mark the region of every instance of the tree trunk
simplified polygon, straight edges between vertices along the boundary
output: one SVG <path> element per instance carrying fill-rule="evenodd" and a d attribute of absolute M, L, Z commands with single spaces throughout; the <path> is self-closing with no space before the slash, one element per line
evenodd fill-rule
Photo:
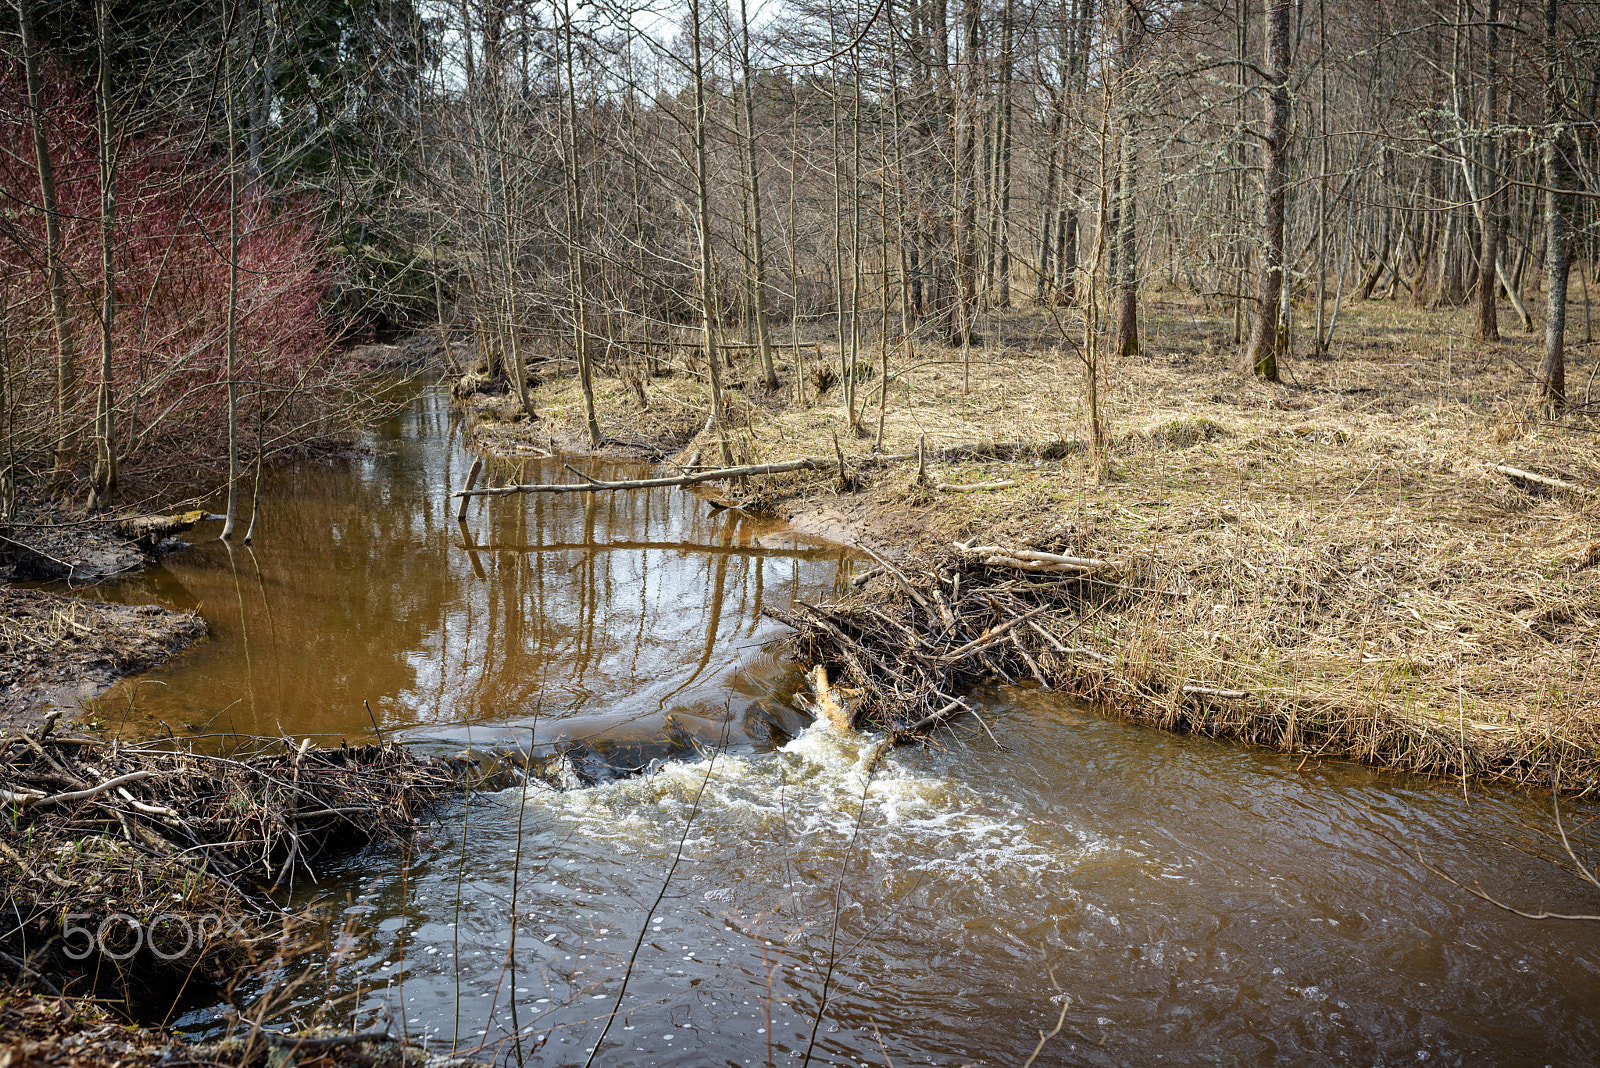
<path fill-rule="evenodd" d="M 55 479 L 68 480 L 75 462 L 76 431 L 72 426 L 71 410 L 76 381 L 75 337 L 68 313 L 63 258 L 63 241 L 57 199 L 53 163 L 44 122 L 43 92 L 38 68 L 37 47 L 27 6 L 30 0 L 16 0 L 36 161 L 46 228 L 46 266 L 51 314 L 56 346 L 56 406 Z"/>
<path fill-rule="evenodd" d="M 1063 75 L 1063 86 L 1055 92 L 1048 140 L 1044 205 L 1041 215 L 1041 233 L 1038 274 L 1034 301 L 1043 304 L 1053 286 L 1054 254 L 1054 225 L 1057 208 L 1058 159 L 1060 154 L 1063 100 L 1065 80 Z"/>
<path fill-rule="evenodd" d="M 731 467 L 732 455 L 726 433 L 714 303 L 715 293 L 707 156 L 706 105 L 702 51 L 701 0 L 690 0 L 692 77 L 693 83 L 693 124 L 698 252 L 698 267 L 703 341 L 712 395 L 710 421 L 717 438 L 723 462 Z"/>
<path fill-rule="evenodd" d="M 1266 138 L 1263 147 L 1263 261 L 1258 290 L 1258 300 L 1249 351 L 1250 370 L 1267 381 L 1279 381 L 1278 362 L 1286 347 L 1286 331 L 1280 321 L 1280 299 L 1285 283 L 1286 155 L 1290 118 L 1289 80 L 1291 0 L 1268 0 L 1264 7 L 1267 60 Z"/>
<path fill-rule="evenodd" d="M 1009 239 L 1012 174 L 1012 133 L 1013 103 L 1012 96 L 1014 33 L 1012 0 L 1006 0 L 1002 12 L 1002 38 L 1001 43 L 999 137 L 999 189 L 996 227 L 998 231 L 997 274 L 997 305 L 1001 308 L 1011 307 L 1010 276 L 1011 260 Z"/>
<path fill-rule="evenodd" d="M 1498 173 L 1498 137 L 1487 133 L 1483 149 L 1483 177 L 1478 194 L 1482 204 L 1480 223 L 1481 248 L 1477 290 L 1478 306 L 1477 338 L 1487 341 L 1499 341 L 1496 265 L 1499 254 L 1499 235 L 1503 184 Z M 1486 127 L 1493 128 L 1498 118 L 1498 72 L 1496 62 L 1497 34 L 1500 0 L 1488 0 L 1484 45 L 1485 77 L 1484 121 Z"/>
<path fill-rule="evenodd" d="M 1120 34 L 1116 91 L 1121 113 L 1117 183 L 1117 200 L 1114 262 L 1116 266 L 1117 320 L 1116 352 L 1123 357 L 1138 356 L 1140 349 L 1138 326 L 1138 279 L 1136 213 L 1138 192 L 1135 138 L 1137 124 L 1136 111 L 1131 98 L 1135 91 L 1133 68 L 1138 48 L 1138 15 L 1129 6 L 1124 9 Z"/>
<path fill-rule="evenodd" d="M 779 384 L 773 360 L 766 292 L 766 272 L 759 172 L 756 159 L 754 133 L 753 76 L 750 58 L 750 41 L 746 0 L 740 0 L 741 40 L 741 60 L 743 83 L 744 137 L 744 159 L 751 224 L 750 234 L 752 283 L 752 309 L 755 321 L 756 337 L 764 380 L 768 390 L 776 391 Z"/>
<path fill-rule="evenodd" d="M 237 520 L 238 446 L 237 434 L 238 418 L 237 376 L 236 372 L 240 233 L 239 218 L 239 203 L 240 199 L 234 98 L 231 85 L 224 91 L 224 103 L 228 156 L 229 212 L 228 300 L 225 328 L 226 413 L 228 454 L 227 496 L 224 525 L 219 537 L 226 542 L 232 538 Z"/>
<path fill-rule="evenodd" d="M 1079 203 L 1083 190 L 1081 169 L 1075 168 L 1071 191 L 1066 204 L 1058 211 L 1056 233 L 1056 303 L 1070 306 L 1078 300 L 1077 279 L 1079 260 Z M 1088 83 L 1089 47 L 1092 37 L 1094 0 L 1079 0 L 1077 8 L 1077 25 L 1071 28 L 1070 47 L 1072 75 L 1071 90 L 1081 98 L 1086 93 Z M 1063 138 L 1060 144 L 1063 188 L 1067 184 L 1068 142 Z"/>
<path fill-rule="evenodd" d="M 1570 271 L 1571 195 L 1567 192 L 1573 181 L 1569 153 L 1575 149 L 1569 130 L 1562 70 L 1563 44 L 1558 40 L 1559 0 L 1545 0 L 1546 53 L 1545 58 L 1546 100 L 1545 157 L 1546 161 L 1547 305 L 1544 352 L 1538 375 L 1541 398 L 1560 408 L 1565 403 L 1564 346 L 1568 281 Z"/>
<path fill-rule="evenodd" d="M 955 207 L 957 278 L 956 320 L 950 342 L 965 349 L 971 344 L 971 327 L 976 298 L 977 268 L 977 119 L 979 72 L 977 60 L 980 7 L 979 0 L 964 0 L 962 13 L 960 93 L 957 105 Z"/>
<path fill-rule="evenodd" d="M 574 43 L 570 4 L 563 2 L 564 59 L 567 88 L 567 154 L 569 165 L 568 178 L 571 214 L 569 243 L 575 350 L 584 405 L 586 427 L 590 448 L 599 448 L 601 438 L 596 415 L 592 378 L 592 360 L 589 344 L 586 266 L 583 240 L 584 212 L 583 192 L 577 154 L 577 110 L 573 55 Z"/>
<path fill-rule="evenodd" d="M 118 480 L 118 460 L 113 431 L 113 364 L 115 313 L 115 266 L 113 261 L 114 241 L 116 155 L 111 108 L 110 0 L 99 0 L 96 9 L 98 48 L 98 76 L 96 93 L 100 190 L 100 221 L 102 286 L 100 319 L 101 357 L 95 421 L 96 458 L 88 507 L 93 510 L 106 506 Z"/>

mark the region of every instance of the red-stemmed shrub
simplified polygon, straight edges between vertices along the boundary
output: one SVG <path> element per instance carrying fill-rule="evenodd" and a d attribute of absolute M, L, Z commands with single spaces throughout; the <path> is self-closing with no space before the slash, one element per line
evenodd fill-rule
<path fill-rule="evenodd" d="M 229 301 L 230 189 L 225 146 L 147 123 L 120 136 L 114 185 L 113 254 L 116 306 L 111 365 L 117 442 L 125 485 L 151 475 L 210 476 L 226 453 L 226 329 Z M 343 397 L 330 352 L 330 331 L 319 307 L 329 282 L 318 229 L 321 206 L 309 200 L 256 191 L 241 197 L 236 359 L 242 456 L 250 460 L 259 445 L 270 453 L 315 441 L 338 428 L 329 415 Z M 46 230 L 25 81 L 19 62 L 0 75 L 0 299 L 4 301 L 0 354 L 9 368 L 8 418 L 13 454 L 38 473 L 49 462 L 56 431 L 55 338 L 48 293 Z M 99 168 L 94 101 L 59 71 L 47 72 L 45 128 L 56 177 L 70 325 L 75 339 L 77 380 L 68 405 L 68 427 L 79 434 L 79 475 L 94 452 L 89 437 L 100 370 L 101 229 Z"/>

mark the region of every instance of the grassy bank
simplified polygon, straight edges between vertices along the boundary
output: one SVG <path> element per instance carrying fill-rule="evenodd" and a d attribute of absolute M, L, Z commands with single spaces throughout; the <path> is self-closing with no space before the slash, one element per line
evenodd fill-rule
<path fill-rule="evenodd" d="M 1055 618 L 1093 653 L 1052 681 L 1132 716 L 1276 747 L 1418 770 L 1544 783 L 1558 767 L 1566 784 L 1591 786 L 1600 770 L 1600 692 L 1593 667 L 1600 624 L 1600 539 L 1595 527 L 1600 468 L 1583 388 L 1598 347 L 1570 346 L 1576 407 L 1558 420 L 1530 406 L 1535 340 L 1525 334 L 1494 345 L 1469 340 L 1469 317 L 1366 302 L 1346 309 L 1331 359 L 1294 359 L 1281 386 L 1240 375 L 1229 330 L 1183 302 L 1147 302 L 1142 356 L 1117 360 L 1102 384 L 1111 435 L 1111 477 L 1097 480 L 1086 455 L 1081 365 L 1046 313 L 1020 310 L 986 324 L 987 346 L 966 352 L 920 343 L 914 364 L 893 356 L 881 447 L 904 455 L 926 441 L 929 479 L 918 485 L 915 462 L 862 467 L 878 436 L 879 377 L 862 384 L 868 439 L 848 433 L 838 386 L 817 397 L 814 381 L 768 394 L 748 368 L 731 374 L 729 447 L 737 463 L 833 456 L 836 439 L 853 466 L 844 486 L 835 471 L 794 473 L 724 490 L 738 502 L 915 562 L 907 570 L 937 574 L 958 538 L 1105 558 L 1123 591 L 1088 615 Z M 680 463 L 720 456 L 713 434 L 702 431 L 707 394 L 699 376 L 646 378 L 647 410 L 622 380 L 602 377 L 596 387 L 603 429 L 630 427 L 635 438 L 665 424 Z M 506 438 L 560 445 L 579 441 L 580 399 L 572 381 L 555 378 L 537 389 L 538 421 L 494 424 L 487 444 L 503 448 Z M 970 494 L 933 487 L 999 481 L 1014 485 Z M 1576 486 L 1567 489 L 1506 473 L 1506 466 Z M 1242 693 L 1238 698 L 1203 696 L 1183 687 Z M 875 583 L 860 595 L 877 601 L 892 595 Z"/>

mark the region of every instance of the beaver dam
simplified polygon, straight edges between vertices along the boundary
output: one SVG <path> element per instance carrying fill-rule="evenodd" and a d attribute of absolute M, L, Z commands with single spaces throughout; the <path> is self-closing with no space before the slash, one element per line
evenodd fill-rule
<path fill-rule="evenodd" d="M 8 817 L 0 827 L 0 874 L 13 921 L 0 939 L 0 955 L 17 973 L 52 994 L 116 993 L 133 1007 L 142 1002 L 170 1005 L 194 985 L 190 998 L 212 996 L 273 943 L 286 910 L 280 900 L 340 852 L 413 833 L 420 819 L 474 779 L 466 761 L 419 756 L 395 744 L 319 748 L 285 740 L 227 739 L 223 754 L 161 742 L 129 743 L 78 734 L 55 734 L 53 716 L 42 727 L 0 742 L 0 798 Z"/>
<path fill-rule="evenodd" d="M 58 912 L 83 901 L 85 928 L 120 910 L 142 922 L 181 910 L 236 915 L 252 940 L 219 959 L 225 993 L 192 984 L 169 1021 L 197 1041 L 322 1028 L 406 1038 L 438 1053 L 516 1064 L 690 1065 L 792 1063 L 1023 1064 L 1050 1032 L 1036 1065 L 1222 1060 L 1240 1063 L 1566 1062 L 1599 1048 L 1600 962 L 1591 924 L 1527 919 L 1477 899 L 1457 882 L 1528 912 L 1600 914 L 1600 893 L 1580 881 L 1555 831 L 1548 795 L 1320 759 L 1303 709 L 1294 752 L 1158 731 L 1070 696 L 1270 726 L 1258 692 L 1219 670 L 1140 676 L 1128 640 L 1164 581 L 1081 530 L 1035 538 L 955 532 L 928 556 L 877 559 L 804 539 L 682 489 L 495 496 L 454 511 L 474 455 L 460 444 L 441 392 L 377 431 L 371 456 L 287 468 L 269 480 L 252 549 L 206 540 L 95 596 L 203 612 L 210 635 L 161 669 L 122 682 L 88 708 L 98 733 L 6 738 L 7 791 L 35 800 L 6 810 L 7 865 L 32 925 L 7 955 L 78 951 Z M 656 473 L 633 465 L 536 458 L 487 465 L 488 486 L 566 481 L 639 479 Z M 467 750 L 531 760 L 533 772 L 461 790 L 456 756 Z M 1563 822 L 1578 858 L 1593 858 L 1594 809 L 1564 801 Z M 55 982 L 92 980 L 87 963 L 39 956 L 36 969 Z M 253 753 L 219 753 L 209 736 L 233 732 L 275 738 Z M 799 472 L 832 484 L 837 470 Z"/>

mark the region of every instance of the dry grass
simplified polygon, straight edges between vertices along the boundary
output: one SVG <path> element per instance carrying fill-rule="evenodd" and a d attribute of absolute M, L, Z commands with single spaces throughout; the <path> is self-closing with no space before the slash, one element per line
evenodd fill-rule
<path fill-rule="evenodd" d="M 1263 384 L 1240 374 L 1227 328 L 1182 300 L 1147 300 L 1144 355 L 1112 366 L 1103 391 L 1113 439 L 1111 479 L 1097 483 L 1085 458 L 941 461 L 932 472 L 939 482 L 1015 479 L 1016 487 L 994 493 L 938 494 L 910 485 L 913 464 L 883 467 L 864 490 L 840 494 L 834 474 L 804 473 L 752 490 L 751 502 L 791 515 L 815 508 L 845 509 L 899 532 L 905 549 L 933 550 L 959 535 L 1116 558 L 1139 596 L 1095 615 L 1082 631 L 1117 667 L 1085 671 L 1075 689 L 1167 725 L 1404 767 L 1544 782 L 1558 765 L 1565 784 L 1591 788 L 1600 769 L 1600 691 L 1594 667 L 1600 633 L 1600 423 L 1578 410 L 1556 421 L 1531 404 L 1534 339 L 1520 334 L 1496 345 L 1471 341 L 1469 311 L 1428 312 L 1388 303 L 1346 304 L 1331 358 L 1291 360 L 1285 385 Z M 1048 315 L 1030 309 L 979 325 L 990 344 L 969 354 L 920 344 L 915 367 L 894 355 L 883 449 L 905 454 L 924 436 L 931 452 L 957 443 L 1058 442 L 1085 438 L 1079 364 Z M 733 392 L 730 445 L 738 462 L 833 455 L 835 438 L 859 462 L 874 444 L 847 432 L 837 386 L 817 403 L 800 406 L 747 389 Z M 1582 342 L 1583 308 L 1575 309 L 1568 378 L 1581 405 L 1599 348 Z M 1553 493 L 1494 471 L 1502 463 L 1595 487 L 1595 494 Z M 622 384 L 603 381 L 600 401 L 612 420 L 637 420 L 637 405 Z M 563 423 L 577 393 L 555 381 L 540 389 L 545 419 Z M 706 393 L 697 380 L 666 379 L 675 406 L 703 413 Z M 1181 697 L 1183 683 L 1249 692 L 1246 701 Z M 877 435 L 877 378 L 862 384 L 868 433 Z M 716 454 L 704 433 L 680 453 Z"/>

